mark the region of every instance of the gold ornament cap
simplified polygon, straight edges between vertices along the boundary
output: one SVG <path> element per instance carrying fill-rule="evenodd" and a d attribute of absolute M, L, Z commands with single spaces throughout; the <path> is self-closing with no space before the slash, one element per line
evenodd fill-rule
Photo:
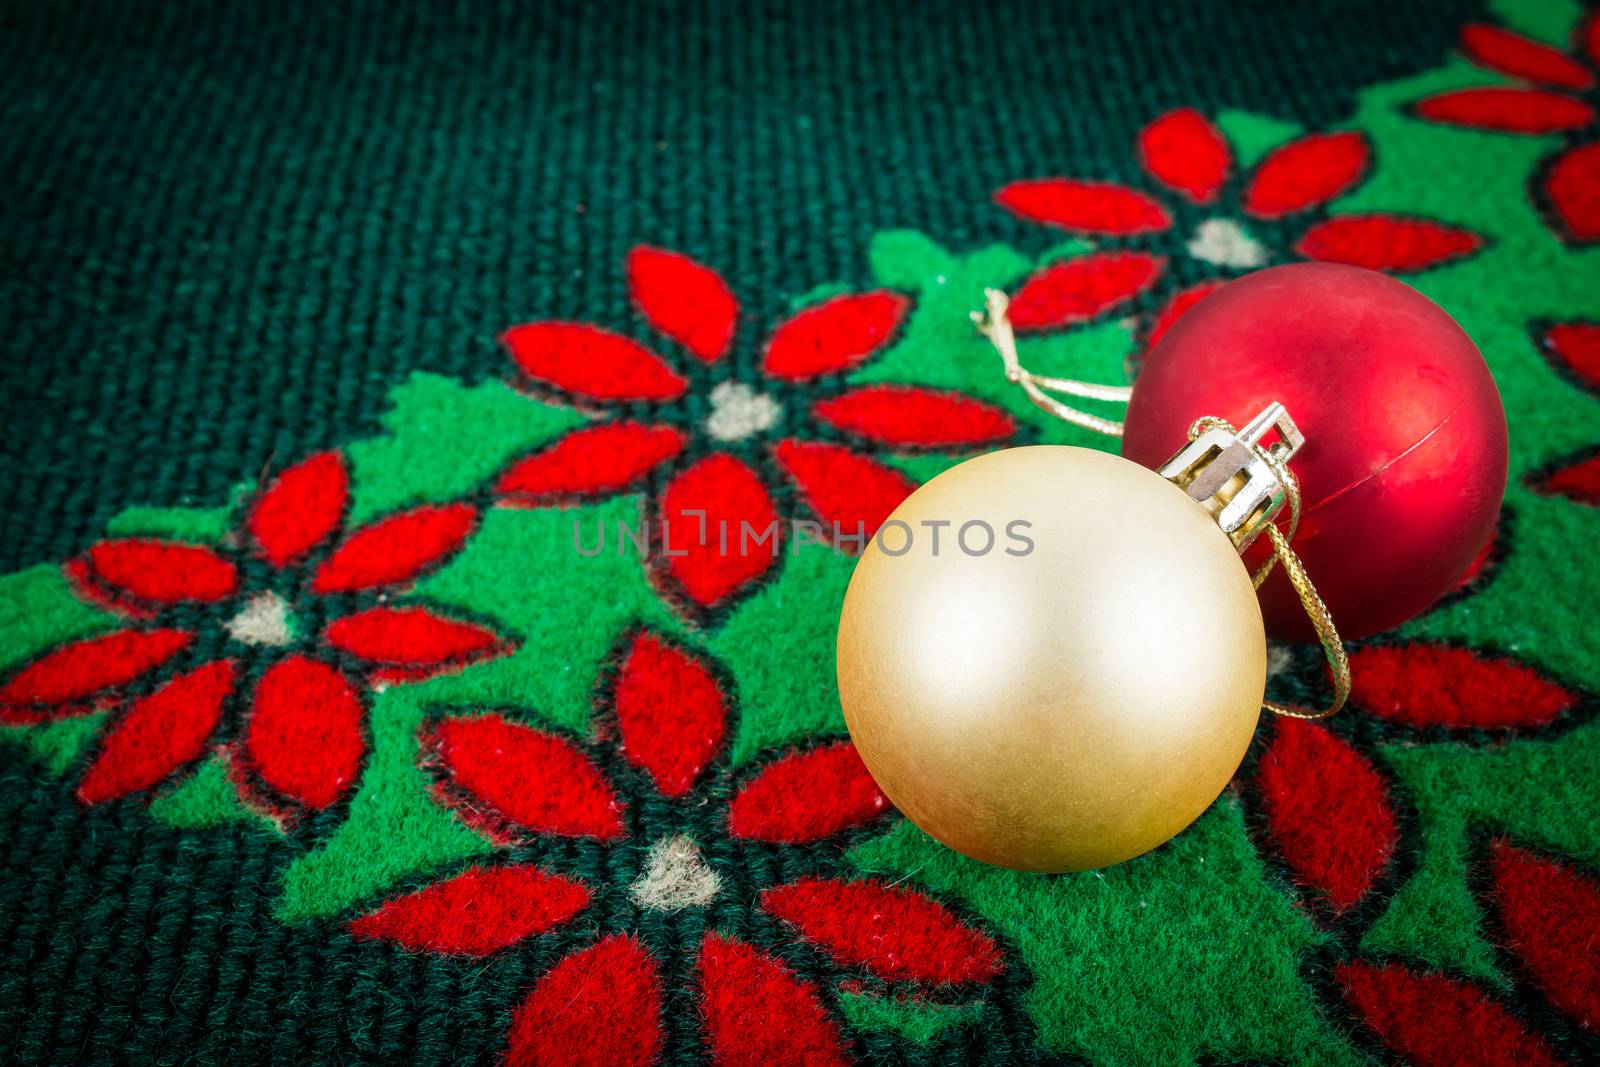
<path fill-rule="evenodd" d="M 1304 445 L 1304 438 L 1283 405 L 1274 401 L 1238 431 L 1217 419 L 1200 420 L 1191 431 L 1190 441 L 1158 470 L 1212 515 L 1242 554 L 1276 518 L 1290 497 L 1285 465 Z M 1276 430 L 1279 439 L 1266 449 L 1260 443 L 1268 430 Z"/>

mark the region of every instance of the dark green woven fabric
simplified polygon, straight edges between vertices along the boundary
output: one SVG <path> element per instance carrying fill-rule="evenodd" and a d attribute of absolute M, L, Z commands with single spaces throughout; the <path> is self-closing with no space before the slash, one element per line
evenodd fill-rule
<path fill-rule="evenodd" d="M 390 404 L 426 409 L 416 370 L 475 384 L 507 377 L 501 331 L 538 318 L 630 323 L 622 263 L 639 243 L 678 249 L 723 271 L 753 322 L 778 322 L 821 283 L 864 289 L 883 283 L 867 252 L 885 231 L 916 230 L 960 251 L 1005 242 L 1040 258 L 1055 238 L 995 207 L 994 191 L 1011 180 L 1057 174 L 1134 181 L 1140 173 L 1128 147 L 1151 118 L 1179 106 L 1262 115 L 1309 130 L 1349 122 L 1359 90 L 1442 65 L 1480 5 L 1353 0 L 1313 5 L 1105 0 L 1062 5 L 870 2 L 581 5 L 8 3 L 0 11 L 0 442 L 0 573 L 68 559 L 130 507 L 220 507 L 235 489 L 314 451 L 374 436 Z M 490 967 L 353 945 L 335 909 L 284 922 L 285 844 L 249 825 L 181 830 L 134 805 L 86 808 L 74 798 L 77 778 L 52 776 L 8 746 L 0 769 L 0 1058 L 12 1062 L 488 1062 L 503 1051 L 511 1007 L 566 950 L 539 944 Z M 1023 1002 L 1035 978 L 1013 968 L 998 981 L 980 1027 L 919 1044 L 864 1027 L 854 1048 L 883 1062 L 1075 1062 L 1069 1046 L 1112 1048 L 1088 1021 L 1056 1019 L 1044 1052 Z M 1168 880 L 1196 855 L 1254 872 L 1241 815 L 1228 807 L 1166 858 Z M 1208 1062 L 1254 1062 L 1264 1044 L 1196 1040 L 1140 1048 L 1153 1057 L 1179 1047 Z M 1016 923 L 995 936 L 1013 958 L 1014 932 L 1053 915 L 1029 896 L 980 886 Z M 1260 891 L 1216 913 L 1242 941 L 1279 898 Z M 861 863 L 897 876 L 925 861 L 898 832 Z M 727 660 L 767 637 L 753 612 L 706 643 Z M 1135 922 L 1130 905 L 1085 896 L 1074 923 Z M 1415 789 L 1451 795 L 1458 779 L 1418 760 Z M 965 895 L 942 856 L 920 878 Z M 806 732 L 786 723 L 733 761 Z M 609 590 L 586 577 L 571 596 L 604 603 Z M 778 705 L 805 685 L 778 680 L 766 691 Z M 695 1006 L 670 990 L 666 1009 L 692 1020 Z M 407 889 L 427 883 L 420 867 L 394 876 Z M 1352 1061 L 1379 1047 L 1362 1037 Z"/>

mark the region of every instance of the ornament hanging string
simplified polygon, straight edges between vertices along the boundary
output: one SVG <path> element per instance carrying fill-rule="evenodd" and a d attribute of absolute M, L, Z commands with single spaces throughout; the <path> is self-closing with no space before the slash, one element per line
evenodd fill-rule
<path fill-rule="evenodd" d="M 1277 565 L 1281 564 L 1317 634 L 1329 666 L 1333 689 L 1332 701 L 1320 709 L 1269 700 L 1263 702 L 1264 709 L 1281 716 L 1307 720 L 1325 719 L 1340 710 L 1348 698 L 1351 685 L 1349 661 L 1330 613 L 1290 545 L 1300 523 L 1301 495 L 1298 482 L 1277 448 L 1251 442 L 1251 448 L 1267 464 L 1284 489 L 1290 515 L 1287 535 L 1273 522 L 1266 523 L 1265 531 L 1274 552 L 1252 575 L 1252 584 L 1259 589 Z M 1007 310 L 1010 302 L 1001 290 L 986 289 L 986 312 L 972 312 L 972 318 L 980 333 L 987 337 L 1001 356 L 1008 380 L 1021 386 L 1030 399 L 1045 412 L 1074 425 L 1109 436 L 1122 437 L 1123 423 L 1077 409 L 1053 394 L 1103 401 L 1128 403 L 1133 389 L 1037 375 L 1022 367 Z M 1198 420 L 1187 432 L 1191 441 L 1209 429 L 1218 428 L 1237 436 L 1238 431 L 1224 419 L 1209 417 Z"/>

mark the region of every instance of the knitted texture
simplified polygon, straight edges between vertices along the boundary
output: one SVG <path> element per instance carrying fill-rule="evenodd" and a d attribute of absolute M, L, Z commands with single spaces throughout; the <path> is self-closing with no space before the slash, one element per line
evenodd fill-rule
<path fill-rule="evenodd" d="M 1571 1064 L 1600 1061 L 1600 661 L 1592 638 L 1600 519 L 1600 19 L 1566 1 L 1313 5 L 887 5 L 665 4 L 612 13 L 554 5 L 33 5 L 4 15 L 5 362 L 6 476 L 0 494 L 0 1057 L 7 1062 L 674 1063 Z M 914 486 L 970 455 L 1018 443 L 1115 444 L 1047 417 L 1016 392 L 968 318 L 990 286 L 1011 292 L 1024 363 L 1044 374 L 1122 383 L 1165 329 L 1231 277 L 1297 258 L 1354 263 L 1397 274 L 1452 313 L 1484 350 L 1508 411 L 1512 476 L 1497 532 L 1454 592 L 1407 627 L 1354 646 L 1351 707 L 1328 722 L 1264 721 L 1234 782 L 1194 826 L 1152 853 L 1106 871 L 1047 877 L 987 868 L 942 848 L 894 812 L 845 734 L 834 678 L 834 629 L 856 552 Z M 1285 699 L 1312 699 L 1324 682 L 1315 649 L 1274 649 L 1269 687 Z"/>

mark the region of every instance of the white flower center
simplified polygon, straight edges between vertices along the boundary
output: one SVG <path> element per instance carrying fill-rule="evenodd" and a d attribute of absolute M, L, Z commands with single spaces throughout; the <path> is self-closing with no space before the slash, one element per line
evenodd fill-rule
<path fill-rule="evenodd" d="M 231 637 L 243 643 L 260 646 L 279 647 L 287 645 L 293 638 L 289 610 L 286 602 L 276 594 L 268 592 L 253 596 L 238 613 L 224 625 Z"/>
<path fill-rule="evenodd" d="M 1213 218 L 1201 222 L 1186 247 L 1190 254 L 1195 258 L 1218 265 L 1243 269 L 1259 267 L 1267 262 L 1269 255 L 1267 248 L 1249 235 L 1240 224 L 1231 219 Z"/>
<path fill-rule="evenodd" d="M 679 834 L 657 840 L 650 848 L 645 871 L 629 887 L 635 902 L 644 909 L 670 912 L 709 904 L 721 890 L 721 879 L 706 863 L 697 845 L 685 835 Z"/>
<path fill-rule="evenodd" d="M 739 441 L 770 428 L 781 414 L 781 407 L 773 398 L 742 383 L 725 381 L 715 386 L 710 395 L 712 410 L 704 425 L 706 432 L 716 440 L 728 442 Z"/>

